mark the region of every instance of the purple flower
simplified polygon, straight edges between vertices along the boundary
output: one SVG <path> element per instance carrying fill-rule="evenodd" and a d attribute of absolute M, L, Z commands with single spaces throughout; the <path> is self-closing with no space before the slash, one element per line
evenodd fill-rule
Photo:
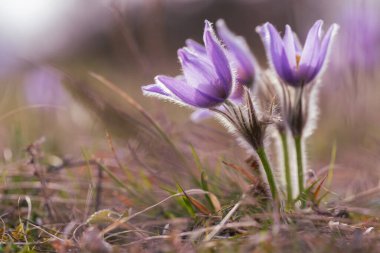
<path fill-rule="evenodd" d="M 35 104 L 58 105 L 62 105 L 66 102 L 68 98 L 65 92 L 62 87 L 61 81 L 62 77 L 60 73 L 52 68 L 44 66 L 42 66 L 35 69 L 28 73 L 24 81 L 25 93 L 25 98 L 29 104 Z"/>
<path fill-rule="evenodd" d="M 323 21 L 318 20 L 309 31 L 303 49 L 290 26 L 286 25 L 285 35 L 282 39 L 279 33 L 273 25 L 269 23 L 259 26 L 256 30 L 260 35 L 263 41 L 269 59 L 279 77 L 289 85 L 297 87 L 304 85 L 313 81 L 320 72 L 326 61 L 327 56 L 332 44 L 332 39 L 337 31 L 338 25 L 334 24 L 331 26 L 323 38 L 322 37 L 322 29 Z"/>
<path fill-rule="evenodd" d="M 235 65 L 237 72 L 237 80 L 239 84 L 242 84 L 247 86 L 251 86 L 255 79 L 255 77 L 257 66 L 255 58 L 248 45 L 246 41 L 242 36 L 238 36 L 229 30 L 223 19 L 219 19 L 216 24 L 217 30 L 218 35 L 225 44 L 230 53 L 232 60 Z"/>
<path fill-rule="evenodd" d="M 216 106 L 224 102 L 230 95 L 233 88 L 234 80 L 229 62 L 224 49 L 216 37 L 210 22 L 206 20 L 203 38 L 205 47 L 201 46 L 204 52 L 200 53 L 199 51 L 186 47 L 178 50 L 178 55 L 183 71 L 183 75 L 176 77 L 172 77 L 160 75 L 155 77 L 155 84 L 149 85 L 142 87 L 144 95 L 151 95 L 199 108 L 208 108 Z"/>
<path fill-rule="evenodd" d="M 234 33 L 230 31 L 224 21 L 221 19 L 216 22 L 217 34 L 227 48 L 229 53 L 230 59 L 233 63 L 237 73 L 237 83 L 240 84 L 245 85 L 249 88 L 254 83 L 257 66 L 255 58 L 250 49 L 246 41 L 243 37 L 235 35 Z M 192 49 L 199 54 L 203 55 L 206 54 L 206 50 L 202 45 L 191 39 L 188 39 L 186 42 L 187 46 Z"/>
<path fill-rule="evenodd" d="M 235 85 L 233 90 L 230 95 L 229 98 L 230 101 L 236 104 L 242 104 L 244 96 L 244 86 L 242 85 Z M 210 111 L 209 109 L 205 109 L 201 108 L 202 109 L 198 109 L 191 114 L 191 120 L 195 122 L 199 122 L 203 120 L 205 120 L 213 116 L 214 112 Z M 220 105 L 216 107 L 219 110 L 224 111 L 224 109 L 223 105 Z"/>
<path fill-rule="evenodd" d="M 255 58 L 246 41 L 243 37 L 237 36 L 229 30 L 224 21 L 221 19 L 216 22 L 217 33 L 228 50 L 228 55 L 230 60 L 234 66 L 236 73 L 237 84 L 232 91 L 229 99 L 239 105 L 243 99 L 243 85 L 250 87 L 252 86 L 255 79 L 256 72 L 258 68 Z M 191 39 L 186 40 L 186 45 L 199 55 L 206 55 L 207 53 L 205 47 L 199 43 Z M 209 117 L 213 114 L 210 110 L 200 109 L 192 114 L 191 119 L 194 121 L 199 121 Z M 222 110 L 222 106 L 218 109 Z"/>
<path fill-rule="evenodd" d="M 369 72 L 374 70 L 379 62 L 380 56 L 380 19 L 378 14 L 379 4 L 374 1 L 369 1 L 365 3 L 359 3 L 353 0 L 352 2 L 345 4 L 343 9 L 341 11 L 341 15 L 342 29 L 339 41 L 339 49 L 337 56 L 334 60 L 336 61 L 335 63 L 339 68 L 343 67 L 344 70 L 348 70 L 347 65 L 354 68 L 359 68 Z"/>

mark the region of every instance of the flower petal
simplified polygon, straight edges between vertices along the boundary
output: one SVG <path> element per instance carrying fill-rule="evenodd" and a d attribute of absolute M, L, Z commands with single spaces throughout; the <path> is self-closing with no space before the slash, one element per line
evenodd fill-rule
<path fill-rule="evenodd" d="M 293 31 L 293 36 L 295 44 L 296 54 L 297 52 L 300 56 L 302 53 L 302 49 L 303 51 L 302 45 L 296 33 L 294 32 Z"/>
<path fill-rule="evenodd" d="M 217 31 L 219 36 L 228 48 L 230 53 L 233 58 L 234 62 L 237 66 L 238 78 L 240 82 L 243 82 L 243 84 L 249 84 L 253 82 L 254 78 L 256 65 L 256 61 L 245 39 L 241 36 L 237 36 L 229 30 L 224 20 L 221 19 L 216 22 Z"/>
<path fill-rule="evenodd" d="M 190 118 L 193 122 L 198 123 L 202 121 L 203 120 L 210 118 L 212 115 L 213 117 L 213 112 L 209 110 L 205 109 L 198 109 L 191 114 Z"/>
<path fill-rule="evenodd" d="M 210 61 L 207 59 L 196 54 L 192 51 L 187 48 L 183 48 L 178 50 L 178 56 L 183 69 L 183 72 L 187 83 L 194 88 L 196 88 L 207 94 L 215 97 L 226 98 L 228 94 L 226 94 L 223 86 L 218 79 L 218 77 Z"/>
<path fill-rule="evenodd" d="M 196 41 L 191 39 L 187 39 L 186 42 L 185 41 L 187 47 L 191 49 L 195 52 L 199 54 L 200 55 L 206 56 L 207 54 L 205 47 L 201 44 L 197 42 Z"/>
<path fill-rule="evenodd" d="M 326 59 L 328 56 L 332 46 L 334 37 L 337 32 L 339 28 L 340 27 L 336 24 L 332 24 L 329 29 L 325 35 L 322 41 L 320 50 L 318 66 L 316 67 L 320 70 L 323 66 L 326 61 Z"/>
<path fill-rule="evenodd" d="M 221 83 L 224 87 L 225 93 L 229 95 L 233 84 L 233 79 L 231 70 L 230 65 L 223 47 L 222 46 L 216 37 L 213 29 L 210 22 L 206 20 L 205 25 L 203 38 L 208 57 L 213 64 L 215 69 L 215 71 L 221 81 Z"/>
<path fill-rule="evenodd" d="M 318 56 L 316 56 L 317 59 L 313 61 L 313 65 L 311 67 L 310 65 L 310 70 L 306 77 L 309 78 L 305 81 L 309 82 L 313 80 L 321 71 L 326 62 L 326 59 L 329 53 L 333 40 L 334 37 L 337 31 L 339 26 L 335 24 L 333 24 L 329 29 L 325 35 L 322 41 L 319 45 L 319 49 Z"/>
<path fill-rule="evenodd" d="M 166 91 L 164 89 L 160 84 L 149 84 L 151 85 L 146 85 L 142 87 L 143 94 L 146 95 L 160 95 L 170 97 L 171 95 Z"/>
<path fill-rule="evenodd" d="M 236 104 L 241 104 L 243 102 L 245 93 L 245 87 L 242 85 L 235 85 L 234 89 L 233 89 L 231 94 L 229 98 L 232 101 Z"/>
<path fill-rule="evenodd" d="M 315 66 L 317 61 L 320 48 L 320 37 L 321 37 L 323 21 L 318 19 L 309 31 L 306 39 L 303 51 L 301 57 L 300 62 L 300 66 Z"/>
<path fill-rule="evenodd" d="M 271 23 L 267 23 L 263 25 L 256 28 L 256 30 L 260 35 L 266 49 L 269 60 L 273 67 L 276 71 L 279 76 L 285 81 L 292 85 L 297 85 L 298 80 L 294 77 L 294 70 L 291 69 L 287 56 L 285 52 L 284 44 L 278 32 Z"/>
<path fill-rule="evenodd" d="M 286 24 L 284 39 L 283 38 L 285 50 L 290 66 L 292 69 L 296 69 L 298 66 L 296 56 L 296 44 L 295 40 L 293 36 L 293 32 L 290 26 Z"/>
<path fill-rule="evenodd" d="M 214 97 L 205 93 L 201 91 L 196 88 L 189 85 L 185 82 L 177 78 L 166 76 L 157 76 L 155 79 L 156 83 L 164 85 L 171 93 L 181 101 L 186 104 L 191 105 L 197 107 L 205 108 L 212 107 L 224 101 L 224 99 Z"/>

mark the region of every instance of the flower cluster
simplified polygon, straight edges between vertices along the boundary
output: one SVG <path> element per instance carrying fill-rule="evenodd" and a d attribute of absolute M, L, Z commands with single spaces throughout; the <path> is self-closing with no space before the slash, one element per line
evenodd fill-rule
<path fill-rule="evenodd" d="M 305 129 L 311 130 L 314 125 L 315 117 L 312 117 L 316 112 L 317 85 L 315 83 L 321 73 L 326 65 L 327 57 L 331 48 L 333 38 L 338 29 L 338 25 L 334 24 L 330 27 L 324 36 L 322 30 L 323 21 L 318 20 L 309 31 L 303 48 L 296 35 L 287 24 L 283 39 L 271 23 L 267 23 L 256 28 L 263 41 L 270 64 L 275 71 L 280 81 L 280 90 L 279 95 L 281 102 L 281 110 L 282 118 L 286 123 L 285 127 L 290 129 L 294 140 L 296 152 L 297 165 L 298 193 L 304 192 L 305 175 L 304 158 L 302 152 L 302 145 Z M 282 138 L 284 148 L 287 148 L 287 141 L 285 135 Z M 288 174 L 287 184 L 291 186 L 290 178 Z M 288 193 L 292 190 L 288 188 Z M 289 168 L 289 165 L 284 166 Z M 291 197 L 289 195 L 289 202 Z M 289 169 L 287 169 L 290 175 Z"/>
<path fill-rule="evenodd" d="M 190 39 L 186 40 L 186 47 L 178 49 L 178 57 L 182 66 L 183 74 L 176 77 L 156 76 L 155 83 L 142 88 L 144 94 L 167 99 L 197 109 L 195 118 L 200 118 L 200 115 L 214 113 L 246 144 L 254 150 L 261 163 L 273 199 L 279 199 L 277 184 L 270 163 L 267 158 L 264 145 L 268 124 L 275 123 L 283 144 L 287 199 L 289 206 L 293 206 L 295 197 L 292 192 L 291 173 L 296 170 L 291 171 L 287 140 L 289 132 L 293 138 L 297 156 L 298 194 L 302 194 L 304 190 L 304 178 L 302 150 L 302 139 L 306 125 L 311 121 L 310 110 L 315 101 L 316 82 L 325 68 L 332 42 L 338 26 L 334 23 L 323 36 L 322 27 L 323 23 L 320 19 L 313 25 L 308 34 L 304 46 L 300 42 L 290 26 L 286 25 L 283 39 L 272 24 L 266 23 L 256 28 L 263 42 L 271 69 L 261 71 L 246 41 L 229 30 L 223 20 L 218 20 L 216 24 L 216 34 L 210 22 L 206 20 L 203 38 L 204 45 Z M 279 108 L 280 122 L 272 114 L 273 105 L 269 114 L 257 109 L 251 94 L 256 92 L 256 85 L 260 85 L 265 95 L 261 98 L 257 95 L 257 100 L 269 100 L 276 101 Z"/>

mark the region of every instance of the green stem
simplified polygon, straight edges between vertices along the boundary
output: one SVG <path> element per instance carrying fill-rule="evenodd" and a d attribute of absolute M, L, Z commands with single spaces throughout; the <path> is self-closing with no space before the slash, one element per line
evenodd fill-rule
<path fill-rule="evenodd" d="M 265 151 L 263 147 L 257 149 L 257 153 L 260 159 L 267 177 L 267 178 L 272 196 L 273 200 L 276 200 L 277 198 L 277 193 L 276 186 L 273 174 Z"/>
<path fill-rule="evenodd" d="M 292 189 L 291 174 L 290 169 L 289 158 L 288 145 L 287 141 L 287 137 L 286 133 L 280 133 L 281 140 L 283 149 L 284 162 L 285 172 L 286 188 L 287 192 L 287 197 L 288 207 L 292 208 L 292 201 L 293 203 L 292 196 L 293 196 Z"/>
<path fill-rule="evenodd" d="M 300 136 L 294 136 L 295 145 L 296 149 L 297 165 L 298 176 L 299 194 L 303 194 L 304 190 L 304 177 L 303 168 L 302 149 L 302 137 Z M 301 198 L 302 207 L 305 207 L 305 199 L 303 198 Z"/>

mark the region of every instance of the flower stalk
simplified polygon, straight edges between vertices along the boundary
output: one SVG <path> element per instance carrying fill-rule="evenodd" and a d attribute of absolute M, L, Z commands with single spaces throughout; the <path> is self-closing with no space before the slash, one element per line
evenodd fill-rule
<path fill-rule="evenodd" d="M 302 137 L 300 136 L 294 136 L 295 147 L 296 149 L 297 167 L 298 177 L 299 193 L 302 194 L 303 194 L 304 190 L 304 177 L 303 166 L 302 147 Z M 303 198 L 301 198 L 301 207 L 305 207 L 305 199 Z"/>
<path fill-rule="evenodd" d="M 285 176 L 286 186 L 287 198 L 287 202 L 288 208 L 292 208 L 293 206 L 293 193 L 292 188 L 291 175 L 289 157 L 288 144 L 287 140 L 287 136 L 285 132 L 281 133 L 280 132 L 280 137 L 282 145 L 284 162 Z"/>
<path fill-rule="evenodd" d="M 237 105 L 227 99 L 224 104 L 224 110 L 220 110 L 216 108 L 210 109 L 218 114 L 223 121 L 228 123 L 231 127 L 232 132 L 236 134 L 236 136 L 256 152 L 262 165 L 270 190 L 272 197 L 274 201 L 278 200 L 278 192 L 273 172 L 264 147 L 264 142 L 267 126 L 273 123 L 272 112 L 273 108 L 271 106 L 270 117 L 263 116 L 259 118 L 253 103 L 251 95 L 248 89 L 245 87 L 245 103 Z"/>
<path fill-rule="evenodd" d="M 270 165 L 264 148 L 262 147 L 261 147 L 256 150 L 256 151 L 259 157 L 266 175 L 267 179 L 269 185 L 273 200 L 277 200 L 277 190 L 276 185 L 273 174 L 272 169 Z"/>

